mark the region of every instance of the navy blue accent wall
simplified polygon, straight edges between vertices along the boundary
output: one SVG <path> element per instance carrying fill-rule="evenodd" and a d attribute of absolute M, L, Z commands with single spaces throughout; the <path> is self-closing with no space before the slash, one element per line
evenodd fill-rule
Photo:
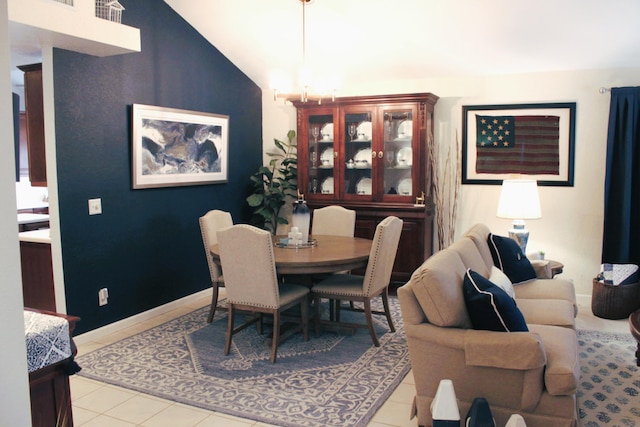
<path fill-rule="evenodd" d="M 122 23 L 141 30 L 142 52 L 101 58 L 58 49 L 54 50 L 54 77 L 57 168 L 63 261 L 68 313 L 81 316 L 76 332 L 82 333 L 153 308 L 210 287 L 210 281 L 197 218 L 211 209 L 230 210 L 235 222 L 246 222 L 249 216 L 245 200 L 249 190 L 249 177 L 262 162 L 262 131 L 261 90 L 245 75 L 161 0 L 119 0 L 124 7 Z M 131 175 L 131 116 L 134 103 L 229 115 L 229 181 L 223 184 L 133 190 Z M 102 198 L 103 215 L 88 216 L 89 198 Z M 98 307 L 98 289 L 109 288 L 109 305 Z"/>

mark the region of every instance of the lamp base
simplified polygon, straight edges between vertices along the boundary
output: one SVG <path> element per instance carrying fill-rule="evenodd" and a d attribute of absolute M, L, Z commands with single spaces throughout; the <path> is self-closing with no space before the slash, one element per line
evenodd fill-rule
<path fill-rule="evenodd" d="M 509 237 L 516 241 L 520 247 L 523 255 L 526 256 L 526 248 L 528 241 L 529 235 L 529 231 L 525 229 L 524 220 L 513 220 L 513 228 L 508 231 Z"/>

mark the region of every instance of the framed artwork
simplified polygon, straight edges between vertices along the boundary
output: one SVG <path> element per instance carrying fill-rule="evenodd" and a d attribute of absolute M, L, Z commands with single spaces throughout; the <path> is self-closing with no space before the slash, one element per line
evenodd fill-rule
<path fill-rule="evenodd" d="M 547 103 L 541 104 L 486 105 L 463 106 L 462 177 L 462 184 L 491 184 L 500 185 L 502 181 L 514 175 L 521 175 L 525 178 L 538 180 L 538 185 L 555 186 L 573 186 L 574 179 L 575 129 L 576 103 Z"/>
<path fill-rule="evenodd" d="M 133 104 L 132 157 L 133 189 L 195 185 L 228 182 L 228 140 L 229 116 L 137 104 Z"/>

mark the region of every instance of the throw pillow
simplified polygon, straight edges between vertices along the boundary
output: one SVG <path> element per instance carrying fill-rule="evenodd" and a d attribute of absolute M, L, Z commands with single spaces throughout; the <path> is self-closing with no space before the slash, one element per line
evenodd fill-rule
<path fill-rule="evenodd" d="M 500 288 L 473 270 L 467 269 L 463 282 L 463 291 L 466 306 L 474 329 L 508 332 L 529 331 L 522 314 L 516 305 L 515 300 L 508 295 Z"/>
<path fill-rule="evenodd" d="M 536 278 L 535 270 L 515 240 L 507 237 L 498 236 L 493 234 L 489 234 L 488 239 L 488 243 L 492 256 L 495 265 L 506 274 L 509 279 L 513 284 L 517 284 L 531 280 Z"/>
<path fill-rule="evenodd" d="M 512 283 L 506 275 L 506 274 L 496 267 L 492 265 L 489 280 L 491 282 L 500 288 L 508 294 L 511 298 L 515 298 L 515 293 L 514 288 Z"/>

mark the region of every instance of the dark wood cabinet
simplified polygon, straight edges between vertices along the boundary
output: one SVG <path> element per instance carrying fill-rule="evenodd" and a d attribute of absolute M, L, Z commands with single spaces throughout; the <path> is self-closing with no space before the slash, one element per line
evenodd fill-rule
<path fill-rule="evenodd" d="M 433 110 L 438 97 L 429 93 L 339 98 L 332 102 L 325 102 L 321 105 L 311 102 L 293 102 L 297 109 L 298 159 L 298 187 L 312 209 L 334 204 L 356 211 L 356 237 L 373 238 L 377 224 L 387 216 L 393 215 L 403 219 L 404 224 L 392 277 L 393 282 L 405 282 L 419 265 L 432 254 L 434 206 L 429 196 L 429 165 L 427 137 L 433 133 Z M 418 199 L 423 197 L 424 203 L 418 203 Z"/>
<path fill-rule="evenodd" d="M 25 105 L 29 174 L 30 180 L 32 186 L 47 186 L 46 162 L 44 120 L 42 69 L 42 64 L 31 64 L 17 67 L 24 72 Z"/>
<path fill-rule="evenodd" d="M 21 241 L 20 246 L 22 279 L 24 306 L 42 310 L 56 311 L 55 293 L 52 262 L 51 245 L 48 243 L 41 243 Z"/>

